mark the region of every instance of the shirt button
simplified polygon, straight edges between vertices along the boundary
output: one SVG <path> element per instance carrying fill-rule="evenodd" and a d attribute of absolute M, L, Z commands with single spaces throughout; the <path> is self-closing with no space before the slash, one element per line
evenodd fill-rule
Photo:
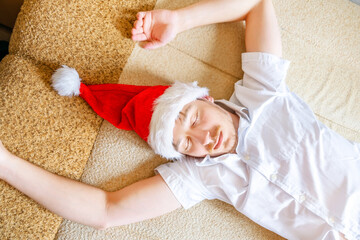
<path fill-rule="evenodd" d="M 303 195 L 299 195 L 299 202 L 302 203 L 306 200 L 306 198 L 305 194 L 301 194 Z"/>
<path fill-rule="evenodd" d="M 271 182 L 272 181 L 276 181 L 278 177 L 277 174 L 271 174 L 270 177 Z"/>
<path fill-rule="evenodd" d="M 246 161 L 250 160 L 250 156 L 251 155 L 247 154 L 244 156 L 244 158 Z"/>

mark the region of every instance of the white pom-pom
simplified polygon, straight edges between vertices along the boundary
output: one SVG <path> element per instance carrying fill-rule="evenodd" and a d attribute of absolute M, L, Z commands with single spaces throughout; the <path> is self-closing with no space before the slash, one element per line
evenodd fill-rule
<path fill-rule="evenodd" d="M 67 66 L 63 65 L 62 68 L 57 69 L 53 75 L 52 76 L 52 87 L 57 91 L 59 95 L 64 96 L 78 96 L 80 93 L 80 84 L 81 80 L 77 71 L 74 69 Z"/>

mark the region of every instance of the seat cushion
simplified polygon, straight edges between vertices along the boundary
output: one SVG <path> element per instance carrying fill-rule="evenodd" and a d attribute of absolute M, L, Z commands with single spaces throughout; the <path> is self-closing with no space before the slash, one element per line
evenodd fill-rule
<path fill-rule="evenodd" d="M 133 48 L 134 44 L 130 38 L 130 32 L 137 11 L 152 8 L 153 0 L 139 1 L 118 1 L 114 0 L 108 1 L 85 0 L 75 1 L 49 1 L 45 0 L 35 1 L 24 1 L 22 9 L 18 16 L 10 43 L 10 53 L 26 57 L 49 67 L 54 70 L 60 65 L 64 64 L 78 69 L 82 78 L 89 84 L 100 83 L 116 83 L 121 72 Z"/>
<path fill-rule="evenodd" d="M 30 60 L 14 55 L 8 55 L 0 62 L 0 138 L 8 149 L 13 153 L 45 169 L 58 174 L 75 179 L 79 179 L 91 152 L 100 125 L 102 121 L 82 99 L 61 97 L 50 87 L 50 78 L 53 71 L 49 67 L 35 63 Z M 19 239 L 52 239 L 60 222 L 61 218 L 49 212 L 4 182 L 0 180 L 0 238 Z"/>

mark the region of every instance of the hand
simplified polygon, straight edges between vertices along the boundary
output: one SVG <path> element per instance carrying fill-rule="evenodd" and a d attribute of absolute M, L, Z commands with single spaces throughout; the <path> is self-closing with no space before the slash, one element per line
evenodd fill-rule
<path fill-rule="evenodd" d="M 4 146 L 1 140 L 0 141 L 0 161 L 7 158 L 12 155 Z"/>
<path fill-rule="evenodd" d="M 135 41 L 146 41 L 142 47 L 146 49 L 153 49 L 158 48 L 165 45 L 174 39 L 180 31 L 180 26 L 176 12 L 168 10 L 153 10 L 155 11 L 141 12 L 137 13 L 137 19 L 134 23 L 134 26 L 132 30 L 132 39 Z"/>
<path fill-rule="evenodd" d="M 2 172 L 6 163 L 6 160 L 7 162 L 9 158 L 10 159 L 13 155 L 6 149 L 2 143 L 1 139 L 0 142 L 0 179 L 3 179 Z"/>

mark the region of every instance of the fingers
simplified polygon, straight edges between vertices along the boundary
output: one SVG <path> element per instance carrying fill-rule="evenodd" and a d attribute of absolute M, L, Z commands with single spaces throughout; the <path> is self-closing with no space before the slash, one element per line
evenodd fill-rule
<path fill-rule="evenodd" d="M 132 28 L 131 32 L 133 36 L 134 35 L 143 33 L 143 29 L 141 27 L 140 29 Z"/>
<path fill-rule="evenodd" d="M 143 26 L 142 26 L 144 30 L 145 34 L 146 33 L 153 30 L 151 30 L 152 19 L 151 21 L 152 16 L 151 12 L 147 12 L 143 18 Z"/>
<path fill-rule="evenodd" d="M 147 38 L 145 34 L 143 33 L 139 33 L 141 34 L 133 34 L 132 36 L 132 40 L 135 41 L 143 41 L 147 40 Z"/>
<path fill-rule="evenodd" d="M 136 20 L 134 23 L 134 27 L 135 29 L 139 29 L 143 27 L 143 21 L 141 18 L 140 20 Z"/>
<path fill-rule="evenodd" d="M 138 12 L 136 16 L 137 18 L 137 19 L 134 23 L 134 28 L 139 30 L 139 29 L 143 28 L 144 20 L 145 15 L 146 17 L 146 12 Z"/>
<path fill-rule="evenodd" d="M 147 12 L 138 12 L 136 16 L 138 18 L 136 19 L 140 19 L 144 18 L 144 17 L 146 13 Z"/>
<path fill-rule="evenodd" d="M 138 19 L 134 22 L 134 26 L 131 31 L 132 35 L 132 40 L 137 41 L 144 41 L 148 39 L 144 33 L 144 17 L 146 16 L 146 12 L 138 12 L 136 16 L 137 18 Z"/>
<path fill-rule="evenodd" d="M 137 20 L 136 22 L 138 22 L 142 25 L 143 18 L 145 17 L 146 13 L 147 12 L 138 12 L 136 16 Z"/>

